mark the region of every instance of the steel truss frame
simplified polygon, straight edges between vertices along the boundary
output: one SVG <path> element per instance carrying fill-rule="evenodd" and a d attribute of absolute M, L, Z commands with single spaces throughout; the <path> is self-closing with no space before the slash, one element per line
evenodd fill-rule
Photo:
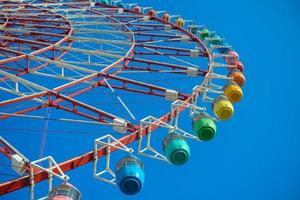
<path fill-rule="evenodd" d="M 2 5 L 2 10 L 10 13 L 18 11 L 29 14 L 19 17 L 7 14 L 5 23 L 1 25 L 0 32 L 5 29 L 14 33 L 21 33 L 27 35 L 32 39 L 23 39 L 14 34 L 1 36 L 0 41 L 5 40 L 9 45 L 0 49 L 4 56 L 0 58 L 0 82 L 10 81 L 14 83 L 15 87 L 1 89 L 7 92 L 13 93 L 19 97 L 0 102 L 0 107 L 13 105 L 23 101 L 34 100 L 41 104 L 22 110 L 15 110 L 12 114 L 0 114 L 0 120 L 19 114 L 23 114 L 46 107 L 52 107 L 84 117 L 94 121 L 113 124 L 114 120 L 122 118 L 75 99 L 76 96 L 97 87 L 110 87 L 114 89 L 163 97 L 167 99 L 170 92 L 177 95 L 175 99 L 179 99 L 188 104 L 194 104 L 195 98 L 203 91 L 199 90 L 194 91 L 193 95 L 187 94 L 167 88 L 122 77 L 118 75 L 126 71 L 135 70 L 153 72 L 158 72 L 167 68 L 170 73 L 186 74 L 192 76 L 200 76 L 205 77 L 211 71 L 212 57 L 207 47 L 194 35 L 182 28 L 156 17 L 150 17 L 126 8 L 122 9 L 98 3 L 92 5 L 88 2 L 42 4 L 12 3 Z M 59 164 L 52 169 L 52 173 L 66 172 L 86 164 L 107 155 L 107 146 L 94 150 L 73 158 Z M 32 175 L 28 175 L 0 184 L 0 195 L 15 191 L 30 185 L 30 180 L 36 183 L 48 179 L 48 173 L 41 170 Z M 127 145 L 138 140 L 150 131 L 154 131 L 159 126 L 142 126 L 126 122 L 127 134 L 117 140 L 120 144 Z M 195 71 L 195 66 L 178 58 L 182 65 L 159 61 L 149 60 L 137 57 L 142 55 L 151 56 L 166 56 L 172 59 L 176 57 L 203 57 L 208 59 L 208 68 L 204 69 L 198 66 Z M 22 77 L 27 74 L 43 75 L 53 78 L 68 80 L 72 82 L 51 89 L 31 82 Z M 81 50 L 71 45 L 83 42 L 95 42 L 101 44 L 110 44 L 114 49 L 121 48 L 126 50 L 124 56 L 104 51 L 87 48 Z M 113 35 L 121 33 L 122 37 L 117 35 L 118 40 L 96 39 L 72 35 L 80 32 L 98 34 L 104 33 Z M 104 61 L 103 68 L 99 70 L 81 67 L 82 64 L 91 63 L 90 59 L 93 55 Z M 180 106 L 159 118 L 159 121 L 166 123 L 177 116 L 181 112 L 188 106 Z M 77 61 L 72 63 L 62 59 L 65 55 L 79 53 L 89 56 L 87 61 Z M 168 43 L 173 44 L 177 42 L 195 44 L 195 48 L 191 49 L 158 45 L 154 43 Z M 48 19 L 45 25 L 41 23 L 42 19 L 38 19 L 34 13 L 40 13 L 45 6 L 52 8 L 43 16 L 58 18 L 54 20 Z M 62 70 L 60 74 L 50 74 L 39 72 L 51 65 L 54 65 Z M 62 94 L 65 90 L 83 83 L 85 87 L 66 95 Z M 115 30 L 100 31 L 86 26 L 112 26 Z M 80 79 L 71 77 L 64 73 L 66 69 L 71 70 L 81 75 Z M 1 152 L 9 158 L 12 152 L 6 145 L 2 144 Z M 31 89 L 31 94 L 26 94 L 18 89 L 18 83 Z M 72 21 L 76 14 L 86 12 L 77 23 Z M 42 29 L 47 30 L 55 28 L 59 32 L 46 33 L 32 29 Z M 68 101 L 73 107 L 65 107 L 59 103 Z M 110 154 L 120 148 L 110 145 Z M 8 63 L 18 63 L 19 68 L 12 68 Z M 44 36 L 50 38 L 40 41 L 35 38 Z M 91 23 L 84 21 L 89 18 L 96 20 Z M 31 67 L 32 62 L 40 64 L 37 66 Z M 103 58 L 111 58 L 109 62 Z M 86 28 L 80 28 L 83 24 Z M 100 66 L 101 63 L 93 64 Z M 31 23 L 26 25 L 25 21 Z M 156 33 L 160 31 L 167 33 Z M 34 48 L 34 51 L 27 51 Z M 156 23 L 146 23 L 150 21 Z M 78 108 L 83 108 L 79 112 Z M 58 40 L 49 40 L 54 38 Z"/>

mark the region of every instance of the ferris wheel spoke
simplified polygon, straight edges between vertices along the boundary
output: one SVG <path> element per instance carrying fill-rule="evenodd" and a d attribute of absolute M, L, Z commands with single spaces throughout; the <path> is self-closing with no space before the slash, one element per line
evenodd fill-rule
<path fill-rule="evenodd" d="M 115 34 L 128 35 L 132 35 L 132 33 L 126 31 L 112 30 L 101 30 L 94 28 L 96 29 L 87 28 L 83 28 L 79 27 L 81 28 L 73 28 L 73 32 L 76 33 L 94 33 L 103 34 L 110 33 Z"/>
<path fill-rule="evenodd" d="M 34 75 L 41 76 L 51 78 L 63 80 L 72 81 L 78 80 L 76 79 L 79 77 L 81 78 L 85 76 L 81 75 L 76 77 L 77 78 L 73 77 L 64 75 L 65 76 L 63 76 L 59 74 L 53 74 L 41 72 L 36 71 L 31 73 L 29 73 Z"/>
<path fill-rule="evenodd" d="M 52 64 L 57 66 L 58 67 L 71 69 L 77 71 L 84 72 L 90 74 L 98 73 L 97 72 L 97 71 L 86 68 L 85 68 L 70 64 L 60 61 L 54 60 L 47 58 L 36 56 L 30 56 L 28 57 L 32 60 L 39 61 Z"/>
<path fill-rule="evenodd" d="M 125 47 L 127 48 L 133 44 L 129 41 L 129 34 L 128 36 L 123 34 L 123 35 L 118 34 L 118 35 L 114 33 L 109 31 L 109 32 L 102 31 L 99 33 L 97 33 L 97 30 L 93 29 L 89 29 L 91 30 L 95 30 L 95 32 L 78 32 L 78 34 L 74 34 L 73 36 L 68 37 L 68 40 L 71 41 L 77 42 L 79 45 L 79 43 L 91 49 L 96 49 L 94 45 L 93 47 L 94 44 L 100 44 L 101 46 L 100 46 L 102 49 L 102 44 L 103 45 L 109 45 L 117 49 L 125 49 Z M 95 39 L 95 34 L 102 34 L 98 36 L 101 37 L 103 37 L 103 39 Z M 105 35 L 109 37 L 109 39 L 104 39 Z M 93 35 L 87 34 L 89 33 L 93 33 Z"/>
<path fill-rule="evenodd" d="M 135 22 L 138 22 L 145 19 L 144 17 L 142 18 L 134 18 L 131 20 L 127 20 L 126 23 L 130 23 L 131 24 Z"/>
<path fill-rule="evenodd" d="M 27 43 L 34 44 L 42 46 L 51 46 L 51 43 L 42 42 L 26 39 L 22 39 L 14 37 L 6 36 L 0 36 L 1 39 L 15 42 L 22 43 Z"/>
<path fill-rule="evenodd" d="M 34 1 L 32 1 L 31 3 L 30 1 L 30 6 L 37 7 L 41 7 L 45 8 L 45 7 L 47 8 L 49 6 L 53 7 L 54 6 L 58 6 L 71 5 L 75 5 L 90 4 L 90 2 L 89 1 L 85 2 L 84 1 L 78 2 L 67 2 L 69 3 L 61 2 L 57 2 L 53 3 L 55 2 L 39 3 L 34 3 Z M 27 4 L 22 4 L 25 5 L 29 5 Z M 14 3 L 13 5 L 15 5 Z"/>
<path fill-rule="evenodd" d="M 8 32 L 12 32 L 16 33 L 16 32 L 30 35 L 34 36 L 38 35 L 39 36 L 49 36 L 54 37 L 63 38 L 68 34 L 59 34 L 46 32 L 32 31 L 32 29 L 26 28 L 6 28 L 5 31 Z"/>
<path fill-rule="evenodd" d="M 160 28 L 158 27 L 163 28 L 166 26 L 163 24 L 159 24 L 161 23 L 156 24 L 152 23 L 129 23 L 129 25 L 135 26 L 148 27 L 153 28 L 154 31 L 155 29 L 156 28 Z"/>
<path fill-rule="evenodd" d="M 171 63 L 162 62 L 151 60 L 142 59 L 138 58 L 125 58 L 128 60 L 132 62 L 144 63 L 146 66 L 146 68 L 141 68 L 139 69 L 150 70 L 154 70 L 154 69 L 150 67 L 154 65 L 157 66 L 159 66 L 173 69 L 174 71 L 175 69 L 182 70 L 187 70 L 191 69 L 187 66 L 178 65 Z M 208 72 L 205 70 L 198 69 L 197 71 L 199 75 L 205 76 L 204 75 Z M 130 66 L 125 66 L 125 70 L 126 68 L 130 69 Z M 199 68 L 198 65 L 197 68 Z M 193 68 L 195 68 L 194 66 Z"/>
<path fill-rule="evenodd" d="M 144 33 L 157 31 L 161 31 L 161 32 L 165 31 L 165 28 L 155 28 L 157 29 L 150 28 L 139 26 L 131 26 L 131 29 L 133 33 Z"/>
<path fill-rule="evenodd" d="M 173 34 L 157 33 L 150 33 L 138 32 L 134 32 L 135 37 L 136 36 L 140 36 L 142 37 L 147 36 L 152 38 L 156 37 L 163 38 L 167 38 L 172 39 L 177 38 L 181 38 L 185 35 Z"/>
<path fill-rule="evenodd" d="M 5 12 L 5 15 L 11 17 L 17 17 L 15 16 L 22 17 L 33 17 L 31 18 L 41 16 L 53 17 L 57 17 L 57 14 L 47 13 L 43 13 L 41 9 L 41 12 L 31 13 L 21 13 L 9 12 Z"/>
<path fill-rule="evenodd" d="M 106 63 L 98 62 L 94 62 L 82 60 L 80 61 L 69 60 L 61 59 L 61 61 L 68 64 L 79 65 L 91 66 L 96 67 L 107 67 L 107 64 Z"/>
<path fill-rule="evenodd" d="M 0 87 L 0 90 L 5 92 L 8 93 L 18 96 L 23 97 L 27 97 L 28 95 L 19 91 L 17 91 L 13 89 L 9 89 L 4 87 Z M 44 103 L 47 101 L 40 99 L 42 98 L 34 98 L 33 100 L 40 103 Z"/>
<path fill-rule="evenodd" d="M 187 70 L 163 70 L 148 68 L 147 69 L 139 67 L 129 66 L 131 67 L 126 67 L 126 70 L 123 70 L 119 73 L 122 74 L 134 74 L 151 73 L 162 73 L 179 74 L 192 76 L 194 77 L 201 76 L 203 75 L 196 70 L 193 70 L 193 71 L 189 69 Z M 188 75 L 192 73 L 194 74 L 192 75 Z"/>
<path fill-rule="evenodd" d="M 3 77 L 7 77 L 12 81 L 13 81 L 17 83 L 20 83 L 26 86 L 39 91 L 43 91 L 48 90 L 47 88 L 36 84 L 30 81 L 24 79 L 15 75 L 8 73 L 2 70 L 0 70 L 0 75 L 5 76 Z"/>
<path fill-rule="evenodd" d="M 112 44 L 123 45 L 130 46 L 131 44 L 130 42 L 126 41 L 115 40 L 103 39 L 97 39 L 85 37 L 77 37 L 71 36 L 70 35 L 69 40 L 74 41 L 91 42 L 93 42 L 99 44 Z"/>
<path fill-rule="evenodd" d="M 208 54 L 206 52 L 193 48 L 195 49 L 190 49 L 176 48 L 163 46 L 159 46 L 143 44 L 137 44 L 136 47 L 140 47 L 141 50 L 139 51 L 135 50 L 135 54 L 140 55 L 144 55 L 171 56 L 169 57 L 174 56 L 179 56 L 198 57 L 207 57 Z M 148 50 L 148 52 L 144 51 L 142 50 Z M 164 50 L 162 51 L 157 51 L 159 50 Z"/>
<path fill-rule="evenodd" d="M 110 15 L 110 17 L 120 19 L 128 19 L 129 21 L 133 19 L 142 19 L 145 17 L 142 15 L 136 14 L 128 15 L 124 15 L 124 13 L 120 14 L 114 14 Z M 121 21 L 124 22 L 129 22 L 125 20 L 126 21 Z"/>
<path fill-rule="evenodd" d="M 156 50 L 168 50 L 172 51 L 181 52 L 189 53 L 194 50 L 196 49 L 190 49 L 174 47 L 166 46 L 152 45 L 140 43 L 134 45 L 137 47 L 146 48 L 148 48 Z M 208 57 L 208 53 L 207 53 L 202 50 L 203 51 L 199 51 L 199 55 L 201 56 Z"/>
<path fill-rule="evenodd" d="M 133 120 L 137 119 L 135 117 L 127 106 L 121 98 L 115 91 L 113 88 L 105 78 L 104 77 L 104 81 L 107 87 L 109 88 L 119 101 L 123 107 L 128 113 Z"/>
<path fill-rule="evenodd" d="M 110 78 L 115 83 L 110 83 L 110 86 L 115 89 L 123 90 L 127 90 L 127 91 L 145 94 L 150 95 L 158 96 L 162 97 L 166 97 L 166 92 L 172 90 L 172 91 L 174 90 L 170 89 L 151 84 L 142 82 L 127 78 L 124 78 L 119 76 L 102 73 L 102 75 L 106 78 Z M 188 98 L 190 96 L 189 95 L 178 92 L 178 99 L 184 100 Z M 110 87 L 107 84 L 102 82 L 100 84 L 106 87 Z M 115 84 L 118 83 L 120 84 Z"/>
<path fill-rule="evenodd" d="M 85 53 L 71 52 L 69 50 L 67 56 L 64 57 L 64 60 L 66 60 L 68 63 L 68 60 L 73 60 L 79 62 L 83 62 L 84 60 L 80 58 L 80 56 L 85 55 L 87 58 L 87 62 L 94 62 L 91 60 L 97 60 L 97 62 L 107 63 L 107 65 L 114 63 L 116 60 L 116 58 L 112 58 L 105 56 L 100 56 L 100 54 L 93 54 Z M 83 67 L 79 67 L 78 70 L 83 69 L 80 71 L 84 71 L 86 69 L 90 69 L 86 67 L 88 66 L 84 66 L 83 64 Z M 60 59 L 56 59 L 57 61 L 64 62 L 64 61 L 60 61 Z M 97 71 L 92 72 L 91 70 L 91 73 L 95 73 Z M 92 70 L 97 70 L 94 68 L 92 68 Z M 95 50 L 95 52 L 98 52 L 98 50 Z M 108 53 L 109 53 L 109 51 L 105 51 Z M 89 51 L 91 51 L 90 49 Z M 69 69 L 71 69 L 70 67 Z"/>
<path fill-rule="evenodd" d="M 95 63 L 91 60 L 95 60 L 92 58 L 96 58 L 98 64 L 99 63 L 106 64 L 105 66 L 109 65 L 113 63 L 114 63 L 115 59 L 104 57 L 102 57 L 98 55 L 93 55 L 87 54 L 87 56 L 86 60 L 85 60 L 79 57 L 83 54 L 79 54 L 72 52 L 71 54 L 69 51 L 67 55 L 63 60 L 59 59 L 55 59 L 57 60 L 66 63 L 74 63 L 73 66 L 76 62 L 76 65 L 82 66 L 83 68 L 87 68 L 87 66 L 97 66 L 94 64 L 87 64 L 90 63 Z M 92 68 L 92 70 L 96 70 L 98 68 Z M 83 63 L 87 63 L 86 65 Z M 102 67 L 105 65 L 101 65 Z M 98 67 L 100 67 L 99 65 Z"/>
<path fill-rule="evenodd" d="M 179 38 L 165 39 L 158 40 L 160 39 L 154 40 L 156 39 L 141 40 L 136 41 L 138 42 L 142 42 L 147 44 L 158 43 L 163 43 L 178 42 L 183 42 L 187 43 L 189 42 L 193 42 L 190 38 L 186 36 L 183 36 Z"/>
<path fill-rule="evenodd" d="M 83 49 L 70 47 L 60 46 L 55 46 L 54 48 L 58 50 L 62 50 L 72 52 L 77 52 L 89 55 L 94 55 L 104 57 L 115 58 L 119 59 L 123 57 L 123 56 L 113 54 L 104 52 L 105 51 L 99 51 L 101 50 L 97 51 L 87 50 Z"/>
<path fill-rule="evenodd" d="M 208 53 L 201 52 L 200 50 L 196 49 L 191 49 L 189 54 L 181 54 L 177 52 L 176 53 L 176 54 L 169 53 L 165 53 L 151 48 L 145 47 L 143 48 L 150 50 L 151 52 L 143 52 L 139 55 L 153 55 L 167 56 L 171 59 L 177 61 L 186 65 L 188 65 L 193 68 L 197 69 L 200 67 L 190 62 L 183 60 L 177 57 L 180 56 L 184 56 L 197 57 L 201 56 L 203 57 L 207 57 L 208 55 Z M 186 69 L 189 70 L 189 68 Z M 150 53 L 152 52 L 152 54 Z"/>
<path fill-rule="evenodd" d="M 0 74 L 5 77 L 9 78 L 9 79 L 14 85 L 14 87 L 7 83 L 8 87 L 1 87 L 0 90 L 16 95 L 21 97 L 19 97 L 14 99 L 1 101 L 0 103 L 0 107 L 3 106 L 15 103 L 17 103 L 24 100 L 32 99 L 35 101 L 42 103 L 46 102 L 46 100 L 42 98 L 46 94 L 42 92 L 49 90 L 46 88 L 29 81 L 11 74 L 4 71 L 0 70 Z M 7 82 L 2 80 L 2 82 Z M 23 85 L 23 87 L 20 86 Z M 27 90 L 24 89 L 28 88 L 27 89 Z"/>
<path fill-rule="evenodd" d="M 62 20 L 52 19 L 41 19 L 33 18 L 17 17 L 9 17 L 10 22 L 11 21 L 15 20 L 16 21 L 29 22 L 33 23 L 40 22 L 49 23 L 53 25 L 60 24 L 68 24 L 69 22 L 68 20 L 64 20 L 60 19 Z M 1 16 L 0 18 L 1 20 Z M 13 21 L 12 23 L 14 23 Z"/>
<path fill-rule="evenodd" d="M 69 31 L 71 27 L 61 26 L 46 25 L 38 24 L 25 23 L 19 22 L 14 23 L 12 22 L 11 22 L 6 23 L 10 26 L 21 26 L 33 28 L 49 29 L 49 30 L 53 29 L 58 30 L 56 29 L 61 30 L 65 30 Z"/>
<path fill-rule="evenodd" d="M 142 26 L 142 24 L 139 25 L 135 24 L 126 23 L 127 26 L 134 28 L 135 28 L 137 29 L 132 29 L 133 32 L 141 32 L 156 31 L 164 31 L 165 29 L 166 28 L 154 27 Z"/>
<path fill-rule="evenodd" d="M 94 22 L 93 20 L 93 22 L 87 21 L 79 21 L 81 22 L 76 22 L 72 24 L 74 27 L 89 26 L 105 25 L 106 26 L 120 26 L 120 27 L 124 26 L 124 25 L 118 22 L 114 22 L 100 21 L 96 22 L 98 21 Z"/>

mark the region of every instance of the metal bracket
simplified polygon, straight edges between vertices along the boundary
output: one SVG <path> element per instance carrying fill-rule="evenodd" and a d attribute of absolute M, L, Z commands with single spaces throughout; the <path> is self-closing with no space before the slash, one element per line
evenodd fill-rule
<path fill-rule="evenodd" d="M 225 75 L 218 74 L 216 73 L 208 73 L 206 77 L 206 78 L 211 79 L 222 79 L 229 80 L 232 78 L 230 78 Z"/>
<path fill-rule="evenodd" d="M 174 90 L 168 89 L 165 91 L 165 99 L 170 101 L 174 101 L 177 100 L 178 96 L 178 92 Z"/>
<path fill-rule="evenodd" d="M 142 18 L 143 22 L 147 22 L 151 19 L 150 18 L 149 16 L 145 16 Z"/>
<path fill-rule="evenodd" d="M 124 9 L 122 8 L 118 8 L 117 12 L 118 14 L 122 14 L 124 11 Z"/>
<path fill-rule="evenodd" d="M 235 65 L 231 65 L 223 63 L 221 63 L 213 62 L 212 65 L 214 67 L 221 67 L 225 68 L 223 67 L 228 68 L 236 68 L 236 66 Z M 228 55 L 227 57 L 229 57 Z"/>
<path fill-rule="evenodd" d="M 29 159 L 27 158 L 19 151 L 12 145 L 6 140 L 2 137 L 0 135 L 0 145 L 1 143 L 9 149 L 9 153 L 10 152 L 14 154 L 11 154 L 11 165 L 14 171 L 15 171 L 20 175 L 24 174 L 26 170 L 26 163 L 30 162 L 29 161 Z"/>
<path fill-rule="evenodd" d="M 216 58 L 234 58 L 234 56 L 232 55 L 217 53 L 212 53 L 212 57 L 213 59 Z"/>
<path fill-rule="evenodd" d="M 113 130 L 120 133 L 126 133 L 127 131 L 127 123 L 128 125 L 127 121 L 124 120 L 120 118 L 116 118 L 114 119 L 113 120 Z"/>
<path fill-rule="evenodd" d="M 171 31 L 172 27 L 171 25 L 167 24 L 165 25 L 164 26 L 166 32 L 167 32 Z"/>
<path fill-rule="evenodd" d="M 199 56 L 200 51 L 195 49 L 191 49 L 193 50 L 190 50 L 190 57 L 193 57 L 194 58 Z"/>
<path fill-rule="evenodd" d="M 94 177 L 100 180 L 110 184 L 116 185 L 116 178 L 114 171 L 110 169 L 111 155 L 111 148 L 115 148 L 131 154 L 135 151 L 131 148 L 129 148 L 111 135 L 109 134 L 108 134 L 104 136 L 96 139 L 95 138 L 94 145 L 94 156 L 93 175 Z M 107 149 L 106 150 L 106 160 L 105 169 L 99 172 L 98 171 L 98 157 L 97 153 L 99 149 L 103 148 Z M 105 178 L 104 175 L 108 173 L 111 177 L 111 179 Z"/>
<path fill-rule="evenodd" d="M 221 91 L 214 89 L 208 87 L 208 83 L 203 85 L 207 85 L 205 86 L 201 86 L 197 85 L 193 88 L 192 95 L 192 104 L 196 104 L 199 96 L 198 94 L 201 92 L 202 94 L 202 100 L 205 102 L 212 102 L 214 99 L 208 96 L 207 93 L 222 94 L 223 94 L 223 91 Z"/>
<path fill-rule="evenodd" d="M 181 107 L 188 108 L 189 108 L 190 111 L 189 116 L 191 117 L 201 112 L 205 112 L 206 111 L 206 107 L 200 107 L 195 105 L 197 104 L 192 104 L 181 100 L 177 100 L 173 102 L 171 106 L 171 113 L 175 112 L 175 116 L 173 117 L 171 114 L 171 124 L 174 124 L 174 127 L 176 127 L 176 129 L 180 129 L 178 128 L 179 112 L 180 114 L 179 110 Z"/>
<path fill-rule="evenodd" d="M 137 6 L 139 4 L 135 3 L 128 3 L 124 5 L 127 6 L 128 9 L 130 9 L 134 6 Z"/>
<path fill-rule="evenodd" d="M 141 7 L 142 14 L 143 12 L 145 15 L 145 11 L 148 10 L 152 9 L 152 7 Z"/>
<path fill-rule="evenodd" d="M 67 181 L 69 180 L 69 177 L 66 175 L 64 173 L 57 163 L 55 161 L 51 156 L 48 156 L 41 159 L 35 160 L 37 161 L 30 162 L 30 172 L 29 176 L 30 184 L 30 200 L 34 200 L 34 189 L 35 185 L 34 178 L 34 173 L 36 170 L 40 170 L 44 171 L 48 173 L 48 192 L 50 193 L 52 189 L 53 183 L 52 184 L 53 176 L 54 176 L 66 182 Z M 48 161 L 48 168 L 43 167 L 41 164 L 41 163 L 45 161 Z M 48 197 L 43 197 L 38 200 L 46 199 Z M 57 173 L 52 170 L 56 169 L 59 172 Z"/>
<path fill-rule="evenodd" d="M 169 162 L 165 156 L 161 154 L 161 153 L 151 146 L 152 126 L 157 126 L 168 129 L 168 133 L 172 131 L 173 132 L 174 131 L 178 134 L 179 134 L 188 139 L 199 140 L 197 137 L 179 128 L 180 127 L 173 126 L 163 121 L 152 116 L 148 116 L 140 121 L 139 132 L 138 148 L 138 152 L 140 155 L 147 156 L 147 157 L 159 160 Z M 143 147 L 142 141 L 143 143 L 143 131 L 146 131 L 146 145 L 147 146 Z"/>
<path fill-rule="evenodd" d="M 96 3 L 92 1 L 90 1 L 90 8 L 96 7 L 95 6 Z"/>
<path fill-rule="evenodd" d="M 187 71 L 187 75 L 192 77 L 196 77 L 198 74 L 198 69 L 193 67 L 188 67 Z"/>
<path fill-rule="evenodd" d="M 215 49 L 228 48 L 232 48 L 232 46 L 228 45 L 210 45 L 210 48 L 209 49 L 211 52 Z"/>
<path fill-rule="evenodd" d="M 220 90 L 213 89 L 209 87 L 207 87 L 203 89 L 203 93 L 202 100 L 205 102 L 213 102 L 214 98 L 211 97 L 207 95 L 207 93 L 214 94 L 223 94 L 223 91 L 218 91 Z"/>
<path fill-rule="evenodd" d="M 219 95 L 224 93 L 223 88 L 223 87 L 212 83 L 212 79 L 215 78 L 217 78 L 229 80 L 231 79 L 226 76 L 213 73 L 208 73 L 210 74 L 207 74 L 203 82 L 204 83 L 203 86 L 196 85 L 193 89 L 192 96 L 192 103 L 195 104 L 196 104 L 198 97 L 200 92 L 202 92 L 202 100 L 205 102 L 211 102 L 215 99 L 213 98 L 208 96 L 208 93 L 214 94 L 218 94 Z"/>
<path fill-rule="evenodd" d="M 217 38 L 211 37 L 206 37 L 205 40 L 207 42 L 209 42 L 216 39 Z M 219 40 L 223 41 L 226 39 L 224 38 L 218 38 Z M 211 31 L 211 33 L 215 33 L 215 31 Z"/>
<path fill-rule="evenodd" d="M 168 162 L 167 158 L 156 150 L 151 146 L 151 142 L 152 130 L 151 131 L 152 126 L 157 126 L 169 129 L 169 130 L 173 130 L 175 128 L 174 127 L 152 116 L 148 116 L 140 121 L 139 132 L 138 148 L 138 152 L 140 155 L 147 156 L 147 157 L 159 160 Z M 146 137 L 146 147 L 142 147 L 143 137 L 143 131 L 145 131 L 147 132 Z"/>

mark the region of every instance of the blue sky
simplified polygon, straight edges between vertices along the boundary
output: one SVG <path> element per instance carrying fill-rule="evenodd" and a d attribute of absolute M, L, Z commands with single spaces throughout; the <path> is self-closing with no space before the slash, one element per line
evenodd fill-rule
<path fill-rule="evenodd" d="M 300 4 L 297 0 L 275 1 L 262 0 L 242 1 L 231 0 L 199 1 L 195 0 L 185 1 L 158 0 L 148 1 L 135 1 L 142 5 L 150 5 L 160 10 L 165 10 L 175 14 L 180 14 L 185 18 L 192 19 L 197 23 L 207 25 L 209 29 L 215 30 L 229 42 L 239 54 L 241 59 L 245 66 L 246 84 L 244 88 L 244 100 L 236 105 L 236 113 L 232 120 L 218 124 L 218 131 L 217 136 L 213 141 L 205 143 L 191 143 L 192 155 L 188 163 L 180 167 L 173 166 L 154 160 L 144 159 L 146 167 L 146 183 L 142 191 L 136 196 L 128 197 L 120 193 L 118 188 L 98 181 L 91 177 L 91 165 L 84 166 L 68 174 L 72 177 L 71 182 L 82 191 L 83 199 L 91 200 L 98 199 L 141 199 L 145 200 L 156 199 L 194 199 L 213 200 L 217 199 L 230 200 L 300 200 L 300 126 L 297 118 L 300 111 L 299 102 L 299 75 L 298 53 L 300 42 Z M 15 142 L 30 157 L 30 148 L 22 148 L 22 139 L 25 135 L 4 133 L 10 140 Z M 28 188 L 2 197 L 5 200 L 23 199 L 24 195 L 29 195 Z M 59 143 L 52 146 L 48 146 L 48 150 L 54 150 L 62 154 L 68 149 Z M 90 149 L 90 147 L 80 146 L 73 149 L 69 156 L 76 155 Z M 72 135 L 71 143 L 82 139 L 82 135 Z M 188 118 L 183 122 L 188 128 L 191 123 Z M 71 136 L 67 135 L 56 135 L 56 139 Z M 32 141 L 32 147 L 41 140 Z M 7 162 L 5 158 L 1 158 L 1 162 Z M 3 120 L 0 126 L 6 126 Z M 89 134 L 90 139 L 95 138 Z M 51 138 L 47 141 L 51 144 Z"/>

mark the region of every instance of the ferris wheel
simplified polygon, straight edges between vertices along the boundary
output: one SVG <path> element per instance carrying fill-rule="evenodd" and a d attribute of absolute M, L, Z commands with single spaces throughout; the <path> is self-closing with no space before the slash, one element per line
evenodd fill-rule
<path fill-rule="evenodd" d="M 119 187 L 122 193 L 133 196 L 143 188 L 147 166 L 143 162 L 143 156 L 175 165 L 183 165 L 190 159 L 192 150 L 189 146 L 189 142 L 206 142 L 212 140 L 216 135 L 218 123 L 230 119 L 234 113 L 234 104 L 240 101 L 243 96 L 242 88 L 245 82 L 244 67 L 237 52 L 219 35 L 205 26 L 171 13 L 116 0 L 85 1 L 77 0 L 45 0 L 25 1 L 1 1 L 0 10 L 0 139 L 0 152 L 10 160 L 8 164 L 20 177 L 0 183 L 0 196 L 26 187 L 30 188 L 29 199 L 80 199 L 81 193 L 72 183 L 72 177 L 67 175 L 68 171 L 93 162 L 92 172 L 96 179 Z M 38 153 L 29 158 L 24 151 L 16 147 L 12 139 L 8 140 L 4 133 L 21 131 L 39 132 L 32 137 L 39 138 L 39 148 L 32 148 Z M 47 144 L 59 140 L 59 134 L 50 135 L 53 127 L 59 127 L 57 133 L 68 134 L 64 142 L 71 146 L 84 145 L 83 152 L 75 152 L 57 153 L 61 147 L 57 143 L 46 151 Z M 36 185 L 42 181 L 48 181 L 48 191 L 44 191 L 44 197 L 36 197 L 35 192 Z M 77 132 L 81 132 L 79 141 L 70 140 Z M 61 184 L 53 185 L 53 179 L 59 180 Z M 182 123 L 184 117 L 192 126 Z M 154 132 L 161 130 L 162 139 Z M 98 132 L 93 134 L 86 134 L 82 132 Z"/>

